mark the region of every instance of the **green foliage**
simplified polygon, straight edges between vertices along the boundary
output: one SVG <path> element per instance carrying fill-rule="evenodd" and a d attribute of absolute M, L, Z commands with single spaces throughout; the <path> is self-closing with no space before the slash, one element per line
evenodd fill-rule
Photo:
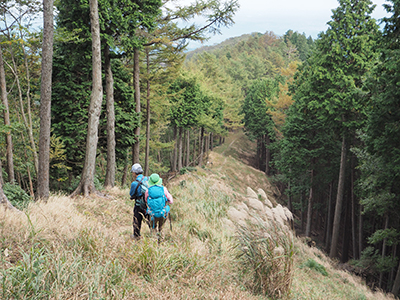
<path fill-rule="evenodd" d="M 12 205 L 19 209 L 23 209 L 27 208 L 28 204 L 33 200 L 19 185 L 16 184 L 6 183 L 3 186 L 3 190 L 5 195 L 6 195 L 8 200 L 10 201 Z"/>
<path fill-rule="evenodd" d="M 65 188 L 67 192 L 72 193 L 78 186 L 81 180 L 81 175 L 79 175 L 72 179 L 72 180 L 69 185 Z M 99 191 L 103 189 L 103 185 L 104 181 L 102 181 L 96 174 L 94 177 L 94 185 L 97 191 L 98 189 Z"/>
<path fill-rule="evenodd" d="M 387 272 L 396 267 L 398 263 L 398 257 L 393 257 L 392 255 L 388 255 L 384 257 L 380 254 L 379 255 L 379 250 L 372 246 L 367 246 L 362 252 L 360 260 L 355 262 L 355 265 L 367 270 L 371 273 L 376 274 L 380 272 Z"/>
<path fill-rule="evenodd" d="M 89 1 L 68 0 L 57 3 L 57 26 L 60 30 L 74 33 L 76 38 L 63 39 L 57 40 L 55 47 L 52 98 L 52 129 L 65 145 L 67 152 L 67 165 L 75 176 L 81 172 L 85 154 L 88 114 L 92 76 L 91 63 L 91 39 L 89 9 Z M 161 0 L 133 1 L 116 1 L 101 0 L 99 4 L 99 8 L 102 43 L 111 46 L 111 58 L 120 58 L 123 51 L 130 51 L 141 46 L 145 41 L 137 35 L 134 30 L 140 27 L 153 29 L 155 18 L 159 16 Z M 132 89 L 130 85 L 131 76 L 128 71 L 128 65 L 126 61 L 112 59 L 112 68 L 114 79 L 114 86 L 116 151 L 117 159 L 125 161 L 127 148 L 133 145 L 135 141 L 134 129 L 140 124 L 140 115 L 135 114 L 135 104 Z M 100 117 L 99 132 L 99 151 L 105 152 L 106 146 L 106 122 L 105 109 Z"/>
<path fill-rule="evenodd" d="M 393 269 L 397 267 L 398 265 L 399 258 L 397 257 L 393 257 L 392 255 L 388 255 L 386 256 L 379 256 L 376 262 L 376 269 L 380 272 L 389 272 Z"/>
<path fill-rule="evenodd" d="M 190 166 L 186 167 L 181 168 L 181 170 L 179 171 L 181 175 L 192 172 L 196 172 L 198 170 L 194 167 L 191 167 Z"/>
<path fill-rule="evenodd" d="M 7 101 L 10 122 L 10 126 L 5 126 L 3 119 L 0 126 L 0 130 L 2 138 L 0 145 L 1 150 L 6 150 L 5 141 L 5 134 L 11 134 L 13 146 L 13 166 L 15 178 L 19 178 L 20 181 L 25 183 L 34 178 L 36 174 L 34 166 L 34 147 L 33 143 L 28 136 L 32 133 L 32 137 L 37 145 L 39 133 L 39 110 L 40 88 L 41 55 L 42 39 L 40 30 L 32 24 L 34 18 L 41 10 L 42 4 L 38 1 L 3 1 L 2 4 L 1 20 L 0 20 L 2 32 L 0 39 L 4 64 L 5 86 L 3 86 L 7 91 L 7 99 L 2 99 L 0 107 L 3 117 L 3 110 Z M 1 155 L 5 155 L 5 151 L 1 151 Z M 4 161 L 4 156 L 0 158 Z"/>
<path fill-rule="evenodd" d="M 302 266 L 303 267 L 307 267 L 316 271 L 320 273 L 324 276 L 328 276 L 328 272 L 326 270 L 324 266 L 318 263 L 313 259 L 309 258 Z"/>
<path fill-rule="evenodd" d="M 398 265 L 399 258 L 395 256 L 389 255 L 383 257 L 380 253 L 379 255 L 379 250 L 372 246 L 368 246 L 362 251 L 362 255 L 359 261 L 356 261 L 354 264 L 374 274 L 381 272 L 388 272 L 392 269 L 397 267 Z"/>
<path fill-rule="evenodd" d="M 267 105 L 266 100 L 276 96 L 279 88 L 279 81 L 275 80 L 262 80 L 256 81 L 250 87 L 244 102 L 242 110 L 244 117 L 243 121 L 246 129 L 250 136 L 258 139 L 266 134 L 273 135 L 273 123 L 271 117 L 271 115 L 267 113 L 268 108 Z"/>
<path fill-rule="evenodd" d="M 171 100 L 171 106 L 170 119 L 172 124 L 178 127 L 182 127 L 187 128 L 197 125 L 197 121 L 205 107 L 202 101 L 203 99 L 201 92 L 199 83 L 198 83 L 196 78 L 192 76 L 192 77 L 183 75 L 175 80 L 175 81 L 170 87 L 169 93 L 172 95 Z"/>
<path fill-rule="evenodd" d="M 400 135 L 399 124 L 400 111 L 398 103 L 399 95 L 398 83 L 399 79 L 399 50 L 398 37 L 400 30 L 398 15 L 400 11 L 400 2 L 391 0 L 392 3 L 385 6 L 389 16 L 384 18 L 384 30 L 378 42 L 378 47 L 380 55 L 379 60 L 372 72 L 365 85 L 371 92 L 371 102 L 367 110 L 368 117 L 364 131 L 359 133 L 360 139 L 365 143 L 365 147 L 353 149 L 360 161 L 361 176 L 358 182 L 358 194 L 364 207 L 364 219 L 366 224 L 365 228 L 370 246 L 363 251 L 362 262 L 367 261 L 373 268 L 373 272 L 388 272 L 397 266 L 398 258 L 388 254 L 399 242 L 399 208 L 400 191 L 399 180 L 400 162 L 399 158 L 400 148 L 399 139 Z M 386 246 L 386 255 L 382 255 L 382 245 L 384 241 Z M 376 217 L 385 218 L 386 222 L 376 222 Z"/>
<path fill-rule="evenodd" d="M 387 11 L 393 14 L 385 19 L 386 23 L 382 38 L 379 41 L 379 45 L 381 63 L 377 65 L 367 83 L 367 87 L 371 89 L 372 93 L 372 100 L 368 111 L 369 115 L 365 133 L 363 137 L 367 147 L 361 154 L 363 163 L 362 165 L 363 177 L 360 181 L 363 199 L 366 205 L 367 211 L 376 212 L 381 215 L 388 213 L 391 215 L 399 210 L 400 188 L 399 183 L 400 165 L 400 144 L 399 140 L 400 136 L 399 124 L 400 116 L 400 111 L 398 103 L 399 92 L 398 88 L 399 76 L 399 72 L 395 71 L 399 66 L 399 46 L 397 42 L 397 38 L 400 31 L 400 24 L 397 16 L 400 10 L 400 6 L 397 1 L 393 1 L 393 5 L 387 5 Z M 371 199 L 376 198 L 375 204 Z M 398 218 L 397 212 L 393 217 Z"/>
<path fill-rule="evenodd" d="M 60 188 L 60 184 L 61 185 L 68 180 L 68 172 L 72 168 L 67 166 L 66 161 L 67 156 L 65 147 L 63 142 L 62 142 L 60 137 L 56 137 L 55 135 L 51 135 L 50 140 L 50 179 L 51 177 L 50 184 L 52 185 L 51 189 Z"/>
<path fill-rule="evenodd" d="M 302 34 L 301 34 L 297 32 L 293 32 L 293 30 L 288 30 L 285 34 L 283 38 L 289 49 L 289 50 L 294 51 L 288 55 L 293 55 L 298 56 L 301 61 L 305 61 L 311 53 L 312 50 L 314 45 L 314 42 L 311 36 L 307 38 L 304 33 Z"/>
<path fill-rule="evenodd" d="M 318 187 L 322 190 L 335 178 L 338 168 L 339 147 L 338 146 L 337 137 L 333 132 L 332 128 L 328 127 L 321 115 L 321 111 L 313 108 L 311 103 L 319 97 L 313 85 L 312 77 L 314 72 L 313 68 L 318 68 L 313 64 L 317 63 L 316 59 L 319 55 L 318 52 L 314 52 L 307 62 L 300 67 L 294 78 L 293 84 L 290 87 L 293 97 L 294 103 L 289 107 L 285 123 L 282 129 L 283 139 L 279 140 L 276 146 L 278 154 L 274 158 L 274 165 L 281 173 L 281 180 L 287 184 L 290 184 L 290 190 L 285 191 L 288 195 L 293 197 L 293 205 L 299 209 L 305 209 L 305 205 L 304 196 L 311 185 L 310 170 L 324 169 L 327 172 L 317 172 L 313 177 L 314 186 Z"/>
<path fill-rule="evenodd" d="M 53 76 L 52 99 L 52 122 L 51 120 L 52 131 L 61 141 L 65 146 L 68 162 L 67 166 L 70 167 L 75 175 L 79 174 L 82 169 L 85 151 L 85 145 L 87 130 L 88 115 L 87 111 L 90 101 L 91 75 L 91 43 L 87 40 L 90 35 L 90 30 L 85 30 L 84 22 L 88 20 L 88 16 L 84 17 L 81 10 L 79 14 L 76 10 L 78 6 L 71 4 L 72 7 L 71 12 L 74 12 L 81 16 L 70 23 L 69 18 L 64 11 L 70 11 L 65 7 L 59 7 L 60 12 L 58 15 L 58 26 L 72 30 L 71 25 L 82 29 L 80 35 L 81 39 L 77 42 L 71 43 L 61 41 L 55 43 L 53 62 Z M 82 5 L 81 9 L 86 6 Z"/>
<path fill-rule="evenodd" d="M 340 0 L 338 9 L 333 10 L 332 20 L 328 23 L 329 27 L 325 33 L 321 33 L 316 45 L 318 56 L 314 61 L 313 76 L 309 78 L 316 93 L 310 104 L 317 109 L 322 109 L 328 122 L 333 122 L 341 130 L 347 129 L 353 131 L 360 128 L 364 124 L 365 118 L 365 109 L 368 102 L 368 97 L 361 89 L 365 79 L 377 59 L 377 53 L 375 49 L 378 31 L 378 25 L 370 16 L 374 8 L 371 1 L 367 0 L 360 1 L 348 0 Z"/>
<path fill-rule="evenodd" d="M 399 238 L 400 234 L 396 229 L 392 228 L 387 228 L 389 229 L 380 229 L 376 231 L 369 237 L 368 238 L 368 243 L 371 244 L 376 244 L 382 242 L 385 238 L 387 246 L 391 246 L 396 245 L 400 242 Z"/>
<path fill-rule="evenodd" d="M 119 1 L 107 0 L 99 0 L 99 16 L 102 35 L 102 38 L 106 40 L 107 45 L 111 47 L 115 52 L 118 47 L 120 47 L 125 50 L 131 51 L 135 48 L 141 48 L 145 40 L 145 38 L 136 33 L 137 28 L 152 30 L 157 26 L 156 19 L 160 17 L 161 12 L 160 8 L 162 4 L 162 0 L 144 0 L 140 1 L 124 0 Z"/>
<path fill-rule="evenodd" d="M 333 15 L 326 32 L 320 34 L 312 53 L 307 60 L 299 69 L 290 88 L 294 103 L 289 110 L 283 130 L 284 139 L 279 143 L 280 154 L 275 158 L 275 164 L 281 173 L 285 176 L 284 181 L 290 185 L 290 195 L 298 194 L 298 200 L 303 201 L 305 191 L 312 185 L 322 192 L 327 192 L 331 183 L 336 181 L 340 163 L 341 144 L 343 135 L 350 144 L 357 143 L 356 130 L 364 127 L 366 119 L 366 111 L 370 98 L 368 93 L 362 89 L 365 81 L 378 56 L 375 48 L 378 28 L 375 20 L 370 17 L 373 7 L 370 1 L 341 0 L 337 9 L 333 10 Z M 310 170 L 316 171 L 311 179 Z M 286 39 L 290 41 L 290 31 Z"/>
<path fill-rule="evenodd" d="M 287 44 L 284 39 L 278 37 L 270 31 L 264 34 L 256 33 L 249 35 L 230 39 L 216 46 L 209 46 L 195 50 L 192 54 L 190 51 L 185 65 L 187 69 L 199 75 L 203 85 L 223 100 L 224 104 L 224 125 L 228 128 L 236 128 L 242 125 L 242 118 L 240 110 L 243 106 L 244 99 L 253 83 L 257 81 L 269 80 L 274 78 L 282 72 L 282 68 L 286 67 L 291 61 L 298 61 L 298 55 L 287 56 L 286 52 L 292 47 Z"/>
<path fill-rule="evenodd" d="M 364 207 L 364 219 L 369 221 L 368 224 L 378 216 L 388 218 L 390 228 L 382 229 L 378 226 L 372 230 L 366 226 L 366 232 L 369 236 L 367 239 L 373 250 L 375 248 L 378 254 L 382 248 L 381 245 L 385 239 L 387 248 L 399 244 L 399 228 L 397 222 L 395 221 L 398 217 L 397 208 L 398 210 L 398 203 L 396 194 L 391 192 L 390 188 L 393 184 L 394 177 L 389 166 L 383 163 L 383 158 L 377 155 L 372 155 L 365 149 L 353 149 L 360 160 L 360 168 L 362 175 L 359 180 L 357 192 L 362 197 L 360 202 Z M 372 264 L 381 265 L 380 260 L 386 261 L 386 259 L 379 256 L 372 256 L 368 259 L 373 260 Z"/>

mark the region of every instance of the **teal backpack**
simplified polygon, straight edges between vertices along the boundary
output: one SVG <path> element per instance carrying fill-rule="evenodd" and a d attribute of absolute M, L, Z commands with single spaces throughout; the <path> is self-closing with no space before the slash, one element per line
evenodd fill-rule
<path fill-rule="evenodd" d="M 167 206 L 167 199 L 164 192 L 164 187 L 162 186 L 155 185 L 148 188 L 147 209 L 147 213 L 149 214 L 151 222 L 152 221 L 154 221 L 154 218 L 159 218 L 163 217 L 165 219 L 168 215 L 170 208 L 168 204 Z"/>
<path fill-rule="evenodd" d="M 142 210 L 146 211 L 147 207 L 145 199 L 145 193 L 148 189 L 148 182 L 143 176 L 143 179 L 139 181 L 140 180 L 136 180 L 138 183 L 135 190 L 134 197 L 135 201 L 135 205 L 140 207 Z"/>

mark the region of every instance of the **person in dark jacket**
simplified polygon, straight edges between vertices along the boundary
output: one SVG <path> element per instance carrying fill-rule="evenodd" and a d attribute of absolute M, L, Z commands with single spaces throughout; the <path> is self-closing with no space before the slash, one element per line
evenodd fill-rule
<path fill-rule="evenodd" d="M 130 194 L 130 199 L 135 201 L 133 212 L 133 239 L 137 240 L 141 238 L 141 234 L 140 234 L 142 223 L 143 221 L 147 221 L 147 207 L 144 196 L 148 186 L 148 178 L 143 175 L 143 170 L 140 164 L 137 163 L 132 166 L 131 171 L 134 177 L 134 181 L 131 183 Z"/>

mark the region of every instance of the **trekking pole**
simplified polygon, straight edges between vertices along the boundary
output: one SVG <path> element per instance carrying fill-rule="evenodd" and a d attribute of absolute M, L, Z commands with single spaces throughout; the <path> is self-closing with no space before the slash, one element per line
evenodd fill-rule
<path fill-rule="evenodd" d="M 172 232 L 172 228 L 171 217 L 171 213 L 169 213 L 168 216 L 170 224 L 170 229 Z"/>

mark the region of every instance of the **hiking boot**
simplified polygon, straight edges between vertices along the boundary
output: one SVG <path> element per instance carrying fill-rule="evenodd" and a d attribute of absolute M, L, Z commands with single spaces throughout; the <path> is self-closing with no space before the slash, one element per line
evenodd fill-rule
<path fill-rule="evenodd" d="M 139 241 L 142 237 L 141 236 L 137 236 L 131 235 L 131 238 L 135 241 Z"/>

